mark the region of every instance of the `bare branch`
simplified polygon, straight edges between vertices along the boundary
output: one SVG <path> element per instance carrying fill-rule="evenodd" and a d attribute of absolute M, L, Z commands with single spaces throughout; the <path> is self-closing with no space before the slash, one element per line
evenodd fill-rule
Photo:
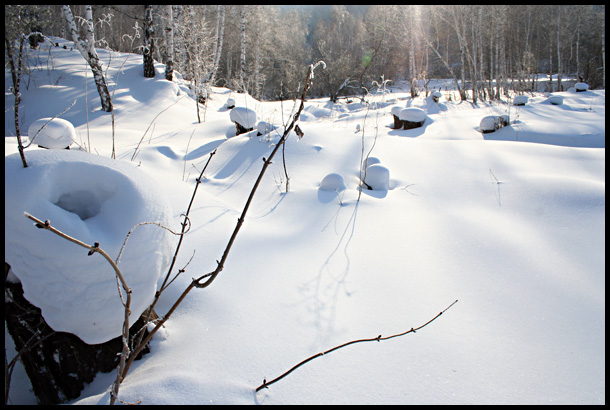
<path fill-rule="evenodd" d="M 351 341 L 337 346 L 323 352 L 318 353 L 306 359 L 294 366 L 289 370 L 276 378 L 268 382 L 264 379 L 263 383 L 255 389 L 257 392 L 280 380 L 287 375 L 299 367 L 316 358 L 352 344 L 364 342 L 381 341 L 405 335 L 410 333 L 414 333 L 432 322 L 459 301 L 455 299 L 455 301 L 429 321 L 422 325 L 416 328 L 412 328 L 405 332 L 385 337 L 378 335 L 377 337 L 366 339 L 360 339 Z"/>

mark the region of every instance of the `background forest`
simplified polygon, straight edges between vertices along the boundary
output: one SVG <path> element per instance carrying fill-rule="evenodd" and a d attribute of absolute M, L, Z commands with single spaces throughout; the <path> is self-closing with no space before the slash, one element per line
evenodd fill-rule
<path fill-rule="evenodd" d="M 251 5 L 158 5 L 154 6 L 128 5 L 123 6 L 93 6 L 96 46 L 123 52 L 143 53 L 168 66 L 168 76 L 173 68 L 190 82 L 202 100 L 211 85 L 227 87 L 236 91 L 246 91 L 259 100 L 277 100 L 294 98 L 299 88 L 301 67 L 319 60 L 326 61 L 327 69 L 321 72 L 311 91 L 312 96 L 329 97 L 334 101 L 341 96 L 362 94 L 381 78 L 412 83 L 412 95 L 427 91 L 429 78 L 452 78 L 462 100 L 496 99 L 509 87 L 518 93 L 533 90 L 554 92 L 563 90 L 562 78 L 572 75 L 589 84 L 592 89 L 605 87 L 605 5 L 459 5 L 427 6 L 405 5 L 343 5 L 307 6 Z M 69 33 L 59 5 L 29 6 L 5 6 L 5 38 L 9 40 L 36 31 L 69 39 Z M 72 9 L 77 21 L 85 14 L 85 6 L 75 4 Z M 551 74 L 541 80 L 537 73 Z"/>

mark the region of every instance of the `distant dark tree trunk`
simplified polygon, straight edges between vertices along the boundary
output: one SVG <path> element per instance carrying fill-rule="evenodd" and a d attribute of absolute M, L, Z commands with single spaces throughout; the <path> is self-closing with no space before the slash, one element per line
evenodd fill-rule
<path fill-rule="evenodd" d="M 122 350 L 122 342 L 120 336 L 107 342 L 95 345 L 86 344 L 78 337 L 70 333 L 56 332 L 48 326 L 39 309 L 24 298 L 21 284 L 5 282 L 5 319 L 6 327 L 15 344 L 16 351 L 25 350 L 21 357 L 21 361 L 31 382 L 35 394 L 40 404 L 59 404 L 79 397 L 85 384 L 92 382 L 98 372 L 108 372 L 116 369 L 119 361 L 119 354 Z M 141 318 L 132 327 L 130 334 L 134 335 L 143 327 Z"/>
<path fill-rule="evenodd" d="M 143 54 L 144 66 L 144 77 L 148 78 L 152 78 L 155 76 L 155 72 L 153 60 L 152 56 L 154 51 L 153 28 L 153 14 L 152 5 L 145 5 L 145 19 L 144 24 L 145 42 Z"/>

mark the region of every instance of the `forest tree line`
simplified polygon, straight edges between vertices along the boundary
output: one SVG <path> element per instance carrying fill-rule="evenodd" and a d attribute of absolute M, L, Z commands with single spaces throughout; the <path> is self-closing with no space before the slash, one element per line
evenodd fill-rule
<path fill-rule="evenodd" d="M 412 95 L 427 91 L 428 80 L 432 78 L 448 78 L 453 80 L 461 98 L 471 100 L 501 98 L 509 89 L 518 93 L 530 91 L 560 91 L 566 89 L 562 81 L 569 75 L 588 83 L 591 88 L 605 88 L 605 5 L 443 5 L 436 6 L 390 5 L 353 6 L 337 5 L 315 6 L 240 5 L 128 5 L 126 6 L 91 6 L 96 47 L 143 55 L 144 76 L 156 75 L 150 68 L 153 60 L 166 65 L 165 75 L 170 80 L 175 70 L 191 83 L 199 98 L 204 101 L 210 86 L 224 86 L 237 91 L 246 91 L 260 100 L 294 99 L 301 85 L 303 68 L 322 59 L 327 68 L 318 72 L 310 95 L 337 99 L 346 95 L 362 95 L 383 79 L 410 82 Z M 5 6 L 5 43 L 32 32 L 71 39 L 65 16 L 60 5 Z M 87 6 L 73 5 L 71 9 L 78 27 L 84 35 L 87 24 L 82 24 Z M 535 74 L 551 75 L 541 80 Z"/>

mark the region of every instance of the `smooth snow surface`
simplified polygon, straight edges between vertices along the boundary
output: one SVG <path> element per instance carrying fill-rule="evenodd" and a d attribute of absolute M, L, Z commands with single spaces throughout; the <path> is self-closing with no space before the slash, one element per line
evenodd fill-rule
<path fill-rule="evenodd" d="M 547 103 L 548 95 L 532 93 L 526 106 L 515 107 L 506 102 L 460 102 L 457 90 L 445 92 L 445 84 L 432 79 L 429 90 L 443 89 L 442 105 L 422 95 L 414 99 L 402 84 L 365 96 L 369 102 L 308 98 L 300 125 L 305 137 L 289 136 L 284 155 L 291 188 L 286 193 L 283 154 L 279 151 L 261 182 L 222 272 L 210 287 L 191 291 L 152 342 L 151 353 L 135 363 L 120 388 L 120 400 L 149 404 L 605 404 L 605 91 L 559 92 L 565 101 L 561 107 Z M 259 102 L 249 96 L 213 86 L 200 124 L 186 85 L 177 73 L 173 84 L 166 81 L 159 63 L 155 79 L 142 78 L 142 57 L 98 50 L 114 93 L 117 164 L 147 172 L 174 210 L 171 226 L 178 228 L 209 154 L 217 150 L 203 176 L 189 216 L 193 226 L 184 239 L 175 267 L 187 269 L 163 294 L 156 310 L 162 316 L 194 278 L 215 270 L 252 187 L 293 109 L 291 102 Z M 112 151 L 112 122 L 110 114 L 102 112 L 91 73 L 71 43 L 58 39 L 61 47 L 31 52 L 41 67 L 32 69 L 31 87 L 22 93 L 22 129 L 38 118 L 53 116 L 77 99 L 76 105 L 62 116 L 74 124 L 80 146 L 87 141 L 87 110 L 92 153 L 109 161 Z M 21 190 L 7 180 L 5 209 L 32 234 L 32 242 L 45 236 L 45 246 L 52 246 L 50 233 L 37 230 L 19 213 L 27 210 L 42 219 L 60 222 L 57 197 L 37 209 L 10 209 L 23 202 Z M 259 138 L 255 132 L 227 138 L 227 128 L 235 129 L 225 104 L 229 96 L 279 129 Z M 458 298 L 456 305 L 418 332 L 380 342 L 354 344 L 312 360 L 257 394 L 254 389 L 315 354 L 351 340 L 396 334 L 425 323 Z M 389 190 L 360 190 L 362 163 L 368 153 L 390 171 Z M 74 404 L 107 404 L 116 372 L 98 375 Z M 392 105 L 422 108 L 428 117 L 423 127 L 407 130 L 393 129 Z M 512 124 L 487 135 L 478 131 L 482 117 L 510 114 Z M 341 193 L 320 190 L 321 181 L 330 173 L 342 174 L 346 187 Z M 42 192 L 49 192 L 34 167 L 18 171 Z M 42 244 L 30 254 L 17 255 L 30 265 L 48 256 Z M 125 220 L 120 210 L 132 201 L 126 192 L 121 205 L 112 206 L 111 224 Z M 13 379 L 11 396 L 28 391 L 27 380 Z M 14 135 L 12 111 L 5 110 L 5 135 Z M 15 138 L 6 138 L 6 155 L 17 152 Z M 69 219 L 74 225 L 91 224 L 97 216 L 82 221 L 76 213 Z M 108 242 L 98 230 L 84 240 Z M 62 298 L 63 290 L 52 286 L 46 292 Z M 5 89 L 5 107 L 13 106 L 11 94 Z M 6 240 L 17 231 L 6 223 Z M 36 147 L 25 151 L 35 161 Z M 71 181 L 74 173 L 55 181 Z M 85 184 L 70 192 L 88 190 Z M 4 162 L 18 166 L 10 156 Z M 315 82 L 324 80 L 316 70 Z M 127 247 L 141 242 L 131 238 Z M 141 139 L 136 158 L 130 161 Z"/>

